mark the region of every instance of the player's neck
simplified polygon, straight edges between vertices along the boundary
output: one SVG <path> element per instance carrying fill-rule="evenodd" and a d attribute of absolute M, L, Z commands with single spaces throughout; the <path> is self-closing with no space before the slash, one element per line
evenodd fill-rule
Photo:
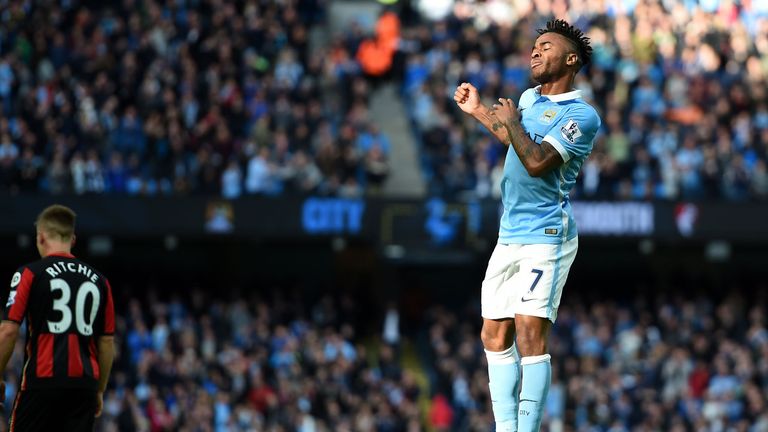
<path fill-rule="evenodd" d="M 573 85 L 574 81 L 572 76 L 565 76 L 560 79 L 545 83 L 541 84 L 540 91 L 540 95 L 555 95 L 569 92 L 573 90 Z"/>
<path fill-rule="evenodd" d="M 52 246 L 42 251 L 41 256 L 44 258 L 53 255 L 71 255 L 71 247 L 66 247 L 62 245 L 50 245 Z"/>

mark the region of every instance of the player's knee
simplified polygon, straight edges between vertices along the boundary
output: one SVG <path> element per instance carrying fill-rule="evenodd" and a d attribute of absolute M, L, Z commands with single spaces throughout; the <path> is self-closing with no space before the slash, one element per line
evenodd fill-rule
<path fill-rule="evenodd" d="M 542 333 L 532 329 L 518 329 L 517 338 L 517 342 L 518 350 L 522 356 L 536 356 L 546 354 L 548 349 L 547 342 L 547 338 Z"/>
<path fill-rule="evenodd" d="M 491 351 L 504 351 L 507 347 L 505 341 L 505 335 L 503 329 L 490 329 L 485 326 L 483 326 L 480 337 L 482 342 L 485 349 Z"/>

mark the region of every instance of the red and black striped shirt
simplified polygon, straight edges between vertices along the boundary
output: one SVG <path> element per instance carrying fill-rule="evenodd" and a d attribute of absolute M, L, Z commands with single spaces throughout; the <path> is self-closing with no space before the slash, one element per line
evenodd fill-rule
<path fill-rule="evenodd" d="M 115 325 L 113 300 L 110 285 L 105 277 L 89 265 L 68 254 L 54 254 L 20 268 L 13 276 L 9 291 L 5 293 L 3 319 L 21 323 L 26 320 L 27 334 L 21 389 L 63 387 L 97 388 L 100 375 L 97 352 L 97 340 L 100 336 L 113 334 Z"/>

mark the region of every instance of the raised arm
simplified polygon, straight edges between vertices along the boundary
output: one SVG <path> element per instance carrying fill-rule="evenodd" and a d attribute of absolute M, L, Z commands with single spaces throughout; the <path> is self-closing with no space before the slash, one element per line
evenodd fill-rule
<path fill-rule="evenodd" d="M 477 120 L 502 143 L 505 145 L 509 145 L 507 132 L 502 122 L 495 116 L 493 110 L 481 103 L 478 90 L 472 85 L 468 83 L 463 83 L 457 87 L 454 96 L 454 100 L 462 111 L 470 115 Z"/>

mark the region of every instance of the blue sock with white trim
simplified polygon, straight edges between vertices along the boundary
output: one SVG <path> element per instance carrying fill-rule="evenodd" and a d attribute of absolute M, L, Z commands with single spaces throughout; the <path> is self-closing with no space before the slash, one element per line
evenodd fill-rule
<path fill-rule="evenodd" d="M 551 365 L 550 361 L 551 357 L 548 353 L 543 355 L 523 357 L 521 360 L 522 370 L 522 382 L 519 403 L 518 420 L 519 432 L 538 432 L 541 424 L 543 412 L 551 381 Z"/>
<path fill-rule="evenodd" d="M 518 391 L 519 375 L 519 365 L 516 356 L 516 348 L 512 346 L 506 350 L 499 352 L 485 350 L 488 365 L 489 387 L 496 426 L 496 432 L 517 432 Z"/>

